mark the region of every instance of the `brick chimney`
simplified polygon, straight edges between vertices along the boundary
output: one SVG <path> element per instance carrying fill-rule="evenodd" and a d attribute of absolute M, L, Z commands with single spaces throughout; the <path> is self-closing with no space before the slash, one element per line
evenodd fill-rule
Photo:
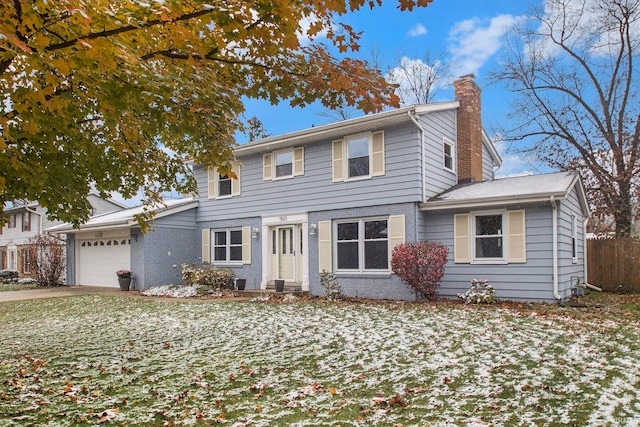
<path fill-rule="evenodd" d="M 482 139 L 481 102 L 480 100 L 481 90 L 474 81 L 475 76 L 471 74 L 462 77 L 453 82 L 454 88 L 455 98 L 460 104 L 457 114 L 457 155 L 458 183 L 466 183 L 482 181 Z"/>

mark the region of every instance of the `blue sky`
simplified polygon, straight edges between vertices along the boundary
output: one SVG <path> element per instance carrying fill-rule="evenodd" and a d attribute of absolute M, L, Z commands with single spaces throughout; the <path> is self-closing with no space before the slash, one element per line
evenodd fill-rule
<path fill-rule="evenodd" d="M 426 8 L 418 8 L 411 12 L 399 12 L 396 1 L 386 1 L 383 6 L 372 10 L 366 9 L 343 17 L 343 21 L 351 25 L 358 31 L 363 31 L 360 51 L 349 56 L 371 59 L 371 48 L 379 52 L 383 70 L 398 63 L 402 55 L 414 59 L 421 58 L 428 49 L 432 55 L 438 55 L 452 67 L 454 77 L 472 73 L 476 75 L 476 81 L 482 89 L 483 113 L 483 125 L 490 135 L 496 124 L 505 122 L 511 95 L 499 84 L 489 84 L 488 77 L 489 72 L 499 66 L 502 37 L 505 32 L 524 15 L 532 4 L 541 4 L 543 0 L 491 0 L 487 1 L 469 0 L 435 0 Z M 328 119 L 317 114 L 324 110 L 317 104 L 306 108 L 290 108 L 286 102 L 274 107 L 267 102 L 250 100 L 246 104 L 246 117 L 259 116 L 269 133 L 277 135 L 327 123 Z M 498 174 L 505 175 L 527 171 L 539 173 L 541 167 L 531 164 L 499 144 L 498 148 L 505 162 Z M 441 92 L 436 100 L 453 100 L 453 91 L 449 89 Z M 237 136 L 240 144 L 245 141 L 245 136 Z"/>

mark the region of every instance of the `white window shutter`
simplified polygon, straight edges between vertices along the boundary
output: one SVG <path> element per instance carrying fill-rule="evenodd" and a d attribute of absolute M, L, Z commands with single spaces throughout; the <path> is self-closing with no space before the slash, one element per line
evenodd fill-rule
<path fill-rule="evenodd" d="M 525 210 L 517 210 L 507 212 L 508 225 L 507 223 L 508 234 L 507 263 L 526 263 L 526 235 Z"/>
<path fill-rule="evenodd" d="M 208 177 L 208 199 L 215 199 L 217 196 L 217 189 L 218 177 L 217 168 L 213 167 L 207 169 Z"/>
<path fill-rule="evenodd" d="M 272 180 L 273 178 L 273 153 L 263 154 L 263 180 Z"/>
<path fill-rule="evenodd" d="M 241 194 L 241 167 L 239 163 L 238 162 L 234 162 L 232 166 L 233 171 L 237 177 L 237 179 L 233 179 L 231 180 L 232 186 L 232 196 L 237 196 Z"/>
<path fill-rule="evenodd" d="M 202 263 L 211 263 L 211 252 L 210 248 L 211 230 L 207 228 L 202 230 L 202 250 L 201 257 Z"/>
<path fill-rule="evenodd" d="M 393 215 L 389 217 L 388 221 L 389 239 L 388 250 L 389 256 L 389 260 L 391 260 L 392 250 L 397 246 L 401 244 L 405 243 L 405 215 Z"/>
<path fill-rule="evenodd" d="M 343 140 L 336 140 L 332 142 L 332 178 L 333 182 L 339 182 L 344 181 L 344 155 Z"/>
<path fill-rule="evenodd" d="M 371 176 L 381 176 L 385 175 L 385 168 L 384 135 L 384 131 L 372 133 L 371 156 L 372 163 L 371 168 Z"/>
<path fill-rule="evenodd" d="M 470 234 L 470 214 L 458 214 L 454 216 L 454 263 L 470 263 L 471 259 L 470 254 L 470 247 L 471 243 Z"/>
<path fill-rule="evenodd" d="M 324 270 L 331 272 L 332 270 L 332 260 L 331 221 L 319 221 L 318 224 L 319 256 L 319 271 L 321 272 Z"/>
<path fill-rule="evenodd" d="M 296 176 L 304 175 L 304 147 L 299 147 L 294 149 L 293 159 L 293 175 Z"/>
<path fill-rule="evenodd" d="M 242 264 L 251 264 L 251 238 L 252 240 L 251 231 L 251 227 L 242 227 Z"/>

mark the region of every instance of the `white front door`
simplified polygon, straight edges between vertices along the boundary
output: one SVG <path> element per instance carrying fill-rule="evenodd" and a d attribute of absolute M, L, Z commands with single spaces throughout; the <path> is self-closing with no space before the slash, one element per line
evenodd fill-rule
<path fill-rule="evenodd" d="M 8 270 L 13 270 L 17 271 L 18 270 L 17 259 L 17 249 L 14 247 L 10 247 L 8 250 L 8 267 L 7 265 Z"/>
<path fill-rule="evenodd" d="M 276 271 L 278 279 L 289 281 L 296 281 L 296 261 L 297 253 L 296 249 L 297 245 L 297 239 L 295 231 L 296 226 L 284 226 L 282 227 L 277 227 L 275 231 L 276 238 L 275 247 L 277 251 L 276 261 L 277 265 Z"/>

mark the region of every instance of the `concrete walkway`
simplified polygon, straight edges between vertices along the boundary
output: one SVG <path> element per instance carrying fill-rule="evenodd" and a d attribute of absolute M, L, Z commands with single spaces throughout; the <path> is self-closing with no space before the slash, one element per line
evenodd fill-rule
<path fill-rule="evenodd" d="M 121 291 L 117 288 L 97 287 L 89 286 L 63 286 L 59 287 L 36 289 L 31 289 L 12 291 L 0 292 L 0 302 L 25 300 L 80 295 L 111 294 L 118 294 L 125 295 L 129 293 Z"/>

